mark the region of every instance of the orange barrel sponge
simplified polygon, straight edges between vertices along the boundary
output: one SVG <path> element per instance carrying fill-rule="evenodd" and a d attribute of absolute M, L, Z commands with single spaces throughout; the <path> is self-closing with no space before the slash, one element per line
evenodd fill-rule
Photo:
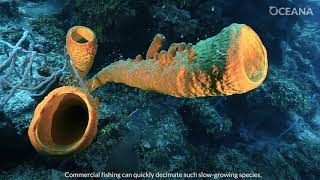
<path fill-rule="evenodd" d="M 267 51 L 259 37 L 249 26 L 234 23 L 224 29 L 217 35 L 207 39 L 200 41 L 195 45 L 183 43 L 175 43 L 171 45 L 167 51 L 162 50 L 158 54 L 159 46 L 164 38 L 158 34 L 150 46 L 146 60 L 121 60 L 113 63 L 103 69 L 87 82 L 88 89 L 92 91 L 101 86 L 109 82 L 122 83 L 145 90 L 149 90 L 178 97 L 185 97 L 189 98 L 211 96 L 222 96 L 245 93 L 258 87 L 266 79 L 268 67 Z"/>
<path fill-rule="evenodd" d="M 69 87 L 65 86 L 56 89 L 49 93 L 39 105 L 36 108 L 34 115 L 29 127 L 28 133 L 30 141 L 36 150 L 41 153 L 53 155 L 63 155 L 77 152 L 83 149 L 91 143 L 97 132 L 98 116 L 98 108 L 92 96 L 74 87 Z"/>
<path fill-rule="evenodd" d="M 93 31 L 90 29 L 86 27 L 82 26 L 75 26 L 68 30 L 66 41 L 66 45 L 68 53 L 79 73 L 80 77 L 84 78 L 88 73 L 90 69 L 91 68 L 96 54 L 97 48 L 97 42 L 96 37 Z"/>

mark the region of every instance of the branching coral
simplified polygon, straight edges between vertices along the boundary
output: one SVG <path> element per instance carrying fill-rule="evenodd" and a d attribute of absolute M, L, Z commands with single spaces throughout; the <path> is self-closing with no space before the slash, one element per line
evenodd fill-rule
<path fill-rule="evenodd" d="M 87 82 L 89 90 L 93 91 L 97 88 L 109 82 L 123 83 L 133 87 L 137 87 L 146 90 L 151 90 L 178 97 L 197 97 L 223 95 L 241 94 L 249 91 L 259 86 L 264 80 L 267 74 L 268 63 L 267 62 L 267 52 L 257 34 L 249 26 L 238 24 L 232 24 L 221 31 L 218 35 L 199 42 L 195 45 L 183 43 L 175 43 L 170 46 L 168 51 L 163 51 L 157 52 L 160 48 L 162 37 L 157 35 L 147 53 L 146 60 L 142 60 L 141 55 L 138 55 L 135 60 L 131 59 L 124 61 L 120 60 L 109 65 Z"/>
<path fill-rule="evenodd" d="M 17 90 L 25 90 L 33 92 L 33 96 L 40 96 L 47 92 L 56 80 L 62 80 L 66 68 L 65 66 L 61 69 L 52 73 L 51 75 L 47 76 L 40 75 L 39 73 L 35 74 L 35 72 L 32 68 L 36 60 L 41 60 L 41 65 L 44 66 L 46 65 L 46 55 L 39 53 L 34 50 L 35 43 L 32 35 L 30 31 L 25 31 L 19 41 L 14 45 L 10 44 L 10 43 L 0 39 L 0 45 L 2 45 L 3 50 L 6 54 L 6 58 L 0 65 L 0 89 L 9 91 L 10 92 L 1 99 L 0 107 L 4 106 L 8 100 L 12 97 Z M 29 41 L 28 49 L 23 48 L 22 45 L 24 42 Z"/>

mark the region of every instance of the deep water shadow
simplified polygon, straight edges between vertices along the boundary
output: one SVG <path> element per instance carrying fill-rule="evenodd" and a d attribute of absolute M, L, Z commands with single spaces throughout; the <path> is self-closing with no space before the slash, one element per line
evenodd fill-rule
<path fill-rule="evenodd" d="M 207 134 L 204 126 L 200 123 L 199 122 L 199 114 L 194 112 L 190 106 L 184 105 L 178 109 L 178 113 L 181 115 L 182 119 L 182 120 L 187 127 L 188 129 L 187 141 L 194 145 L 209 144 L 210 142 L 210 138 Z"/>
<path fill-rule="evenodd" d="M 30 159 L 31 155 L 35 152 L 28 138 L 27 131 L 23 131 L 22 134 L 18 134 L 17 131 L 14 126 L 5 115 L 3 112 L 0 112 L 0 117 L 1 121 L 0 128 L 0 142 L 1 146 L 0 151 L 0 171 L 15 167 L 16 166 Z"/>

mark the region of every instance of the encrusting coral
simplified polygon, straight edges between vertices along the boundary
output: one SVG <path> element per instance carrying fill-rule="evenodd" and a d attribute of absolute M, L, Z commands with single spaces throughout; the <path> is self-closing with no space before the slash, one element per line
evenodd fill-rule
<path fill-rule="evenodd" d="M 138 55 L 135 60 L 132 59 L 116 61 L 100 71 L 100 72 L 87 82 L 89 90 L 93 91 L 97 88 L 109 82 L 123 83 L 140 89 L 156 91 L 165 94 L 178 97 L 189 97 L 187 98 L 210 96 L 239 94 L 247 92 L 259 86 L 266 78 L 268 66 L 266 50 L 257 34 L 248 26 L 241 24 L 233 24 L 223 29 L 220 33 L 215 36 L 199 42 L 195 45 L 183 43 L 173 43 L 169 48 L 167 52 L 163 50 L 158 53 L 164 37 L 157 35 L 152 43 L 147 53 L 146 60 L 142 60 L 141 55 Z"/>
<path fill-rule="evenodd" d="M 123 83 L 133 87 L 154 91 L 178 97 L 184 97 L 188 98 L 210 96 L 239 94 L 247 92 L 259 86 L 266 79 L 268 64 L 266 50 L 257 34 L 248 26 L 240 24 L 233 24 L 223 29 L 218 35 L 199 42 L 195 45 L 183 43 L 173 43 L 167 51 L 159 51 L 165 38 L 160 34 L 156 35 L 147 52 L 145 61 L 140 54 L 134 59 L 122 60 L 112 63 L 86 82 L 82 80 L 91 68 L 95 52 L 95 34 L 87 27 L 77 26 L 70 29 L 67 36 L 67 49 L 70 56 L 69 66 L 80 83 L 82 89 L 71 87 L 62 87 L 54 90 L 37 106 L 28 131 L 30 140 L 37 151 L 55 155 L 67 154 L 81 150 L 90 144 L 97 131 L 97 113 L 98 105 L 89 93 L 109 82 Z"/>

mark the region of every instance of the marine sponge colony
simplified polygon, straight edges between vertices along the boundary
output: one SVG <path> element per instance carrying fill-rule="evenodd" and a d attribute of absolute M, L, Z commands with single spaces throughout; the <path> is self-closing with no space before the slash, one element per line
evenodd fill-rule
<path fill-rule="evenodd" d="M 168 51 L 160 50 L 165 38 L 160 34 L 156 35 L 149 48 L 144 61 L 139 54 L 135 59 L 119 60 L 107 66 L 86 82 L 82 82 L 82 88 L 62 87 L 51 92 L 37 107 L 29 129 L 29 137 L 36 150 L 49 154 L 56 155 L 69 154 L 80 150 L 89 145 L 96 133 L 98 116 L 97 111 L 98 103 L 94 102 L 90 93 L 109 82 L 122 83 L 130 86 L 178 97 L 192 98 L 210 96 L 224 96 L 245 93 L 258 87 L 266 78 L 268 66 L 266 50 L 259 37 L 250 27 L 242 24 L 231 24 L 215 36 L 199 42 L 195 45 L 183 43 L 175 43 L 170 46 Z M 97 47 L 94 33 L 87 27 L 77 26 L 70 29 L 67 35 L 67 49 L 70 56 L 69 66 L 76 77 L 82 81 L 91 68 Z M 61 112 L 71 112 L 75 109 L 89 118 L 77 123 L 74 118 L 64 118 Z M 67 131 L 79 132 L 75 135 Z M 71 141 L 60 142 L 64 138 Z M 83 125 L 71 126 L 69 124 L 79 124 Z"/>

